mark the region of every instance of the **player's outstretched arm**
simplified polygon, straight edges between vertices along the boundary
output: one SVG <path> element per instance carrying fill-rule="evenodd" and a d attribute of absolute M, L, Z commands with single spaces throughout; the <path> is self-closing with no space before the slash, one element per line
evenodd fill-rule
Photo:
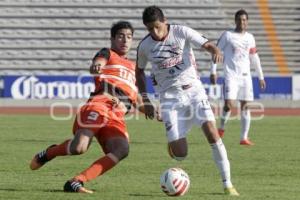
<path fill-rule="evenodd" d="M 212 59 L 213 63 L 217 64 L 218 63 L 222 63 L 223 61 L 223 55 L 220 49 L 215 45 L 211 42 L 207 42 L 201 46 L 212 55 Z"/>
<path fill-rule="evenodd" d="M 145 109 L 142 98 L 140 94 L 138 94 L 137 99 L 137 103 L 132 105 L 140 112 L 144 114 L 145 114 Z"/>
<path fill-rule="evenodd" d="M 137 110 L 138 108 L 138 111 L 144 114 L 145 114 L 145 108 L 141 95 L 138 95 L 137 98 L 137 103 L 133 105 Z M 159 106 L 158 104 L 155 109 L 155 115 L 157 120 L 161 122 L 162 120 L 160 111 Z"/>
<path fill-rule="evenodd" d="M 93 62 L 90 67 L 90 73 L 93 74 L 100 74 L 101 72 L 101 67 L 105 66 L 107 62 L 108 61 L 104 58 L 96 58 Z"/>
<path fill-rule="evenodd" d="M 211 84 L 216 84 L 217 80 L 216 67 L 217 69 L 217 63 L 222 63 L 223 61 L 223 55 L 219 48 L 216 46 L 211 42 L 206 42 L 202 47 L 207 51 L 211 53 L 212 57 L 211 70 L 210 80 Z"/>
<path fill-rule="evenodd" d="M 211 70 L 210 79 L 210 83 L 214 85 L 217 83 L 217 64 L 212 62 L 211 63 L 211 67 L 210 72 Z"/>
<path fill-rule="evenodd" d="M 144 110 L 144 112 L 146 119 L 153 119 L 155 115 L 155 109 L 148 97 L 147 95 L 146 88 L 146 78 L 145 74 L 144 69 L 139 69 L 141 68 L 136 67 L 136 76 L 137 86 L 139 90 L 140 96 L 141 94 Z"/>

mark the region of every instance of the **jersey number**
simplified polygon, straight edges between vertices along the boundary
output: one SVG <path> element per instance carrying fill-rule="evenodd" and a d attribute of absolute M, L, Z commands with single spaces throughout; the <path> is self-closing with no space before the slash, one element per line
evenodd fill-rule
<path fill-rule="evenodd" d="M 131 74 L 128 70 L 122 69 L 120 69 L 120 76 L 121 78 L 126 80 L 133 84 L 135 84 L 135 78 L 132 74 L 132 72 Z"/>
<path fill-rule="evenodd" d="M 99 113 L 93 111 L 91 112 L 90 112 L 88 116 L 88 120 L 96 121 L 99 116 Z"/>

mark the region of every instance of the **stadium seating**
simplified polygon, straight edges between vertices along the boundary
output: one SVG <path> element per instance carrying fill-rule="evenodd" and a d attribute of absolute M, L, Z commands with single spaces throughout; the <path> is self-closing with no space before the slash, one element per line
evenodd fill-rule
<path fill-rule="evenodd" d="M 99 48 L 110 46 L 109 40 L 111 23 L 121 20 L 130 20 L 136 29 L 133 48 L 129 55 L 132 60 L 136 58 L 136 48 L 139 42 L 147 33 L 142 23 L 141 16 L 145 6 L 156 4 L 162 7 L 170 23 L 176 23 L 186 25 L 194 28 L 215 42 L 222 31 L 234 26 L 233 15 L 237 9 L 244 8 L 250 13 L 249 31 L 255 34 L 264 70 L 268 73 L 281 73 L 274 58 L 276 51 L 272 50 L 265 27 L 262 22 L 257 1 L 235 0 L 120 0 L 115 1 L 105 0 L 37 0 L 1 0 L 0 5 L 0 75 L 7 74 L 26 74 L 30 73 L 55 74 L 62 70 L 72 74 L 84 73 L 90 64 L 90 59 Z M 269 5 L 272 11 L 273 22 L 276 27 L 278 36 L 288 68 L 291 72 L 300 72 L 298 55 L 300 50 L 299 21 L 300 17 L 299 13 L 300 3 L 296 0 L 286 0 L 286 4 L 282 5 L 282 1 L 274 0 Z M 207 74 L 209 66 L 210 56 L 201 50 L 196 50 L 195 54 L 200 72 Z"/>

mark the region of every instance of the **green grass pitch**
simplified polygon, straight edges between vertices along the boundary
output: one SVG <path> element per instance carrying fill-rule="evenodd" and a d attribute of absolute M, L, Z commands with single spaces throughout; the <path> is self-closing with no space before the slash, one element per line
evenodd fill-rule
<path fill-rule="evenodd" d="M 53 160 L 37 171 L 30 171 L 29 162 L 34 154 L 52 144 L 61 142 L 66 139 L 71 137 L 72 120 L 62 121 L 52 120 L 49 116 L 31 115 L 0 115 L 0 199 L 61 200 L 93 199 L 110 200 L 150 200 L 174 198 L 166 196 L 160 189 L 159 179 L 162 172 L 167 168 L 177 166 L 181 167 L 189 174 L 191 181 L 191 186 L 187 194 L 179 199 L 202 200 L 216 200 L 238 198 L 242 200 L 295 200 L 300 199 L 300 117 L 266 117 L 261 120 L 252 122 L 250 137 L 256 144 L 252 147 L 239 146 L 239 121 L 235 120 L 229 122 L 224 140 L 231 164 L 232 178 L 234 184 L 241 195 L 240 197 L 224 197 L 219 174 L 212 160 L 211 150 L 199 128 L 193 128 L 188 137 L 189 145 L 189 156 L 182 162 L 177 162 L 169 158 L 166 149 L 166 141 L 163 124 L 155 121 L 146 121 L 142 115 L 139 120 L 133 119 L 128 119 L 128 128 L 131 138 L 130 155 L 117 166 L 103 176 L 86 184 L 86 187 L 95 191 L 93 195 L 81 194 L 69 194 L 61 191 L 65 181 L 82 171 L 103 154 L 99 147 L 98 143 L 94 141 L 87 153 L 79 156 L 60 157 Z"/>

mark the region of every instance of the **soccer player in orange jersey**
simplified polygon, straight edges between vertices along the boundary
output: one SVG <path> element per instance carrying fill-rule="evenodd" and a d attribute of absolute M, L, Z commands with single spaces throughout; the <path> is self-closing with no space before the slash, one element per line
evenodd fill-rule
<path fill-rule="evenodd" d="M 31 170 L 37 170 L 47 162 L 58 156 L 77 155 L 85 153 L 88 149 L 94 136 L 101 146 L 105 155 L 97 160 L 89 167 L 66 182 L 64 186 L 64 191 L 67 192 L 93 193 L 93 191 L 86 189 L 83 184 L 101 175 L 112 168 L 128 155 L 129 151 L 129 146 L 128 135 L 124 119 L 125 114 L 129 111 L 132 105 L 136 107 L 143 104 L 137 104 L 142 101 L 137 96 L 137 89 L 135 85 L 135 63 L 127 59 L 126 56 L 130 49 L 134 30 L 131 24 L 125 21 L 121 21 L 113 25 L 111 29 L 111 49 L 103 48 L 93 57 L 93 62 L 90 68 L 90 72 L 95 75 L 95 90 L 87 102 L 80 110 L 75 119 L 73 129 L 74 139 L 69 139 L 58 145 L 53 145 L 35 155 L 30 164 Z M 143 113 L 143 106 L 139 106 L 139 110 Z"/>

